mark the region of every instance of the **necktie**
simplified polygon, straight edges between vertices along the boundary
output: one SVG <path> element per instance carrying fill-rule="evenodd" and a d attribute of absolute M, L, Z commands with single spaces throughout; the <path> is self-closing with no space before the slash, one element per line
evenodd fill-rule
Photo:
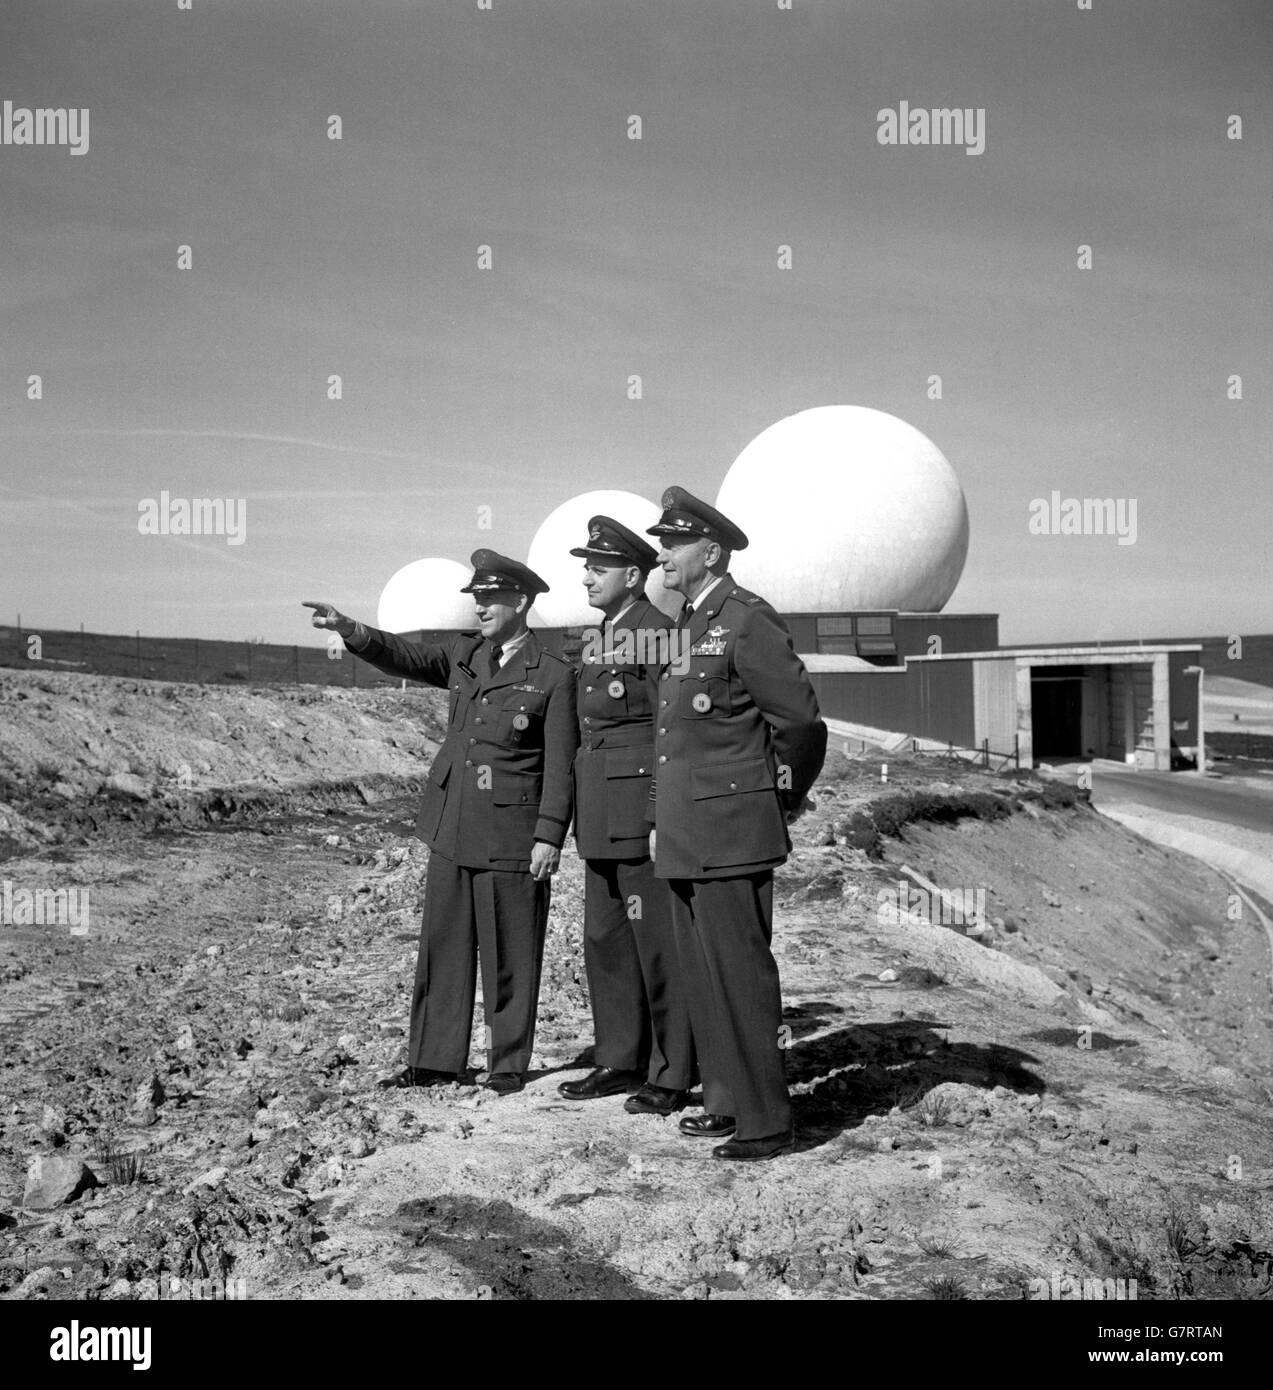
<path fill-rule="evenodd" d="M 501 666 L 501 661 L 503 653 L 503 648 L 498 645 L 492 645 L 490 652 L 490 667 L 492 676 L 498 673 Z"/>

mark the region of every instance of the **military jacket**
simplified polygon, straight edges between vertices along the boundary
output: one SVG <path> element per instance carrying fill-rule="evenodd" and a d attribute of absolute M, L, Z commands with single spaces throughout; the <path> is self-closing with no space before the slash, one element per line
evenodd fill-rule
<path fill-rule="evenodd" d="M 449 722 L 446 738 L 434 758 L 414 829 L 433 851 L 465 867 L 528 871 L 533 843 L 540 839 L 560 849 L 572 816 L 572 763 L 578 742 L 574 670 L 566 661 L 543 648 L 533 632 L 497 673 L 490 672 L 490 645 L 476 632 L 461 633 L 449 643 L 417 646 L 389 633 L 368 628 L 369 644 L 356 654 L 386 674 L 449 690 Z"/>
<path fill-rule="evenodd" d="M 684 658 L 660 669 L 655 724 L 655 792 L 651 810 L 656 831 L 655 873 L 662 879 L 700 879 L 741 876 L 783 863 L 790 849 L 785 813 L 800 806 L 824 763 L 827 732 L 806 670 L 780 617 L 766 601 L 735 583 L 727 573 L 711 591 L 689 620 Z"/>
<path fill-rule="evenodd" d="M 577 700 L 581 742 L 575 761 L 575 836 L 579 854 L 586 859 L 636 859 L 648 856 L 648 808 L 654 757 L 653 732 L 654 688 L 660 653 L 667 653 L 674 622 L 643 597 L 622 614 L 606 641 L 586 641 L 578 679 Z M 610 626 L 598 624 L 595 633 L 610 633 Z"/>

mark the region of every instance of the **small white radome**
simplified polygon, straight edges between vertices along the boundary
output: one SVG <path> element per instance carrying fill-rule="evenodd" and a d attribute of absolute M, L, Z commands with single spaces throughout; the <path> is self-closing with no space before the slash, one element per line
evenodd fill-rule
<path fill-rule="evenodd" d="M 443 558 L 427 558 L 411 562 L 397 571 L 387 582 L 379 600 L 377 624 L 383 630 L 395 633 L 410 632 L 423 629 L 449 631 L 476 627 L 473 596 L 459 592 L 471 579 L 473 569 L 454 560 Z"/>

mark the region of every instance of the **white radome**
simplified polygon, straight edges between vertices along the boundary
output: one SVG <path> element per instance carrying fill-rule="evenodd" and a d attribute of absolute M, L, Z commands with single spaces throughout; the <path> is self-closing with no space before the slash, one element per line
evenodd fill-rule
<path fill-rule="evenodd" d="M 448 631 L 474 628 L 477 624 L 472 596 L 458 591 L 472 578 L 472 568 L 447 558 L 427 558 L 411 562 L 390 577 L 379 599 L 377 624 L 383 630 L 396 633 L 430 630 Z"/>
<path fill-rule="evenodd" d="M 733 557 L 732 576 L 784 613 L 823 613 L 878 609 L 919 612 L 940 612 L 957 585 L 965 563 L 969 533 L 967 505 L 955 471 L 931 439 L 901 419 L 868 407 L 839 405 L 811 408 L 780 420 L 753 439 L 732 463 L 718 494 L 716 506 L 748 535 L 750 546 Z"/>
<path fill-rule="evenodd" d="M 645 536 L 645 529 L 658 521 L 662 511 L 655 503 L 636 494 L 619 490 L 599 490 L 577 495 L 558 506 L 541 524 L 531 543 L 527 560 L 529 567 L 550 585 L 550 592 L 538 596 L 532 610 L 532 627 L 587 627 L 600 621 L 600 611 L 590 606 L 583 588 L 585 560 L 568 552 L 587 543 L 589 518 L 598 514 L 610 516 L 658 548 L 656 538 Z M 663 588 L 662 571 L 656 568 L 649 576 L 646 591 L 658 607 L 671 614 L 679 608 L 681 599 Z"/>

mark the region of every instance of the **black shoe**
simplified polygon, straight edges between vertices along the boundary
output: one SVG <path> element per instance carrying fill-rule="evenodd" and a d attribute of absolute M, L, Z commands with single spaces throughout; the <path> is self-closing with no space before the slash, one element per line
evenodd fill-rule
<path fill-rule="evenodd" d="M 605 1097 L 625 1092 L 640 1084 L 643 1077 L 638 1072 L 606 1067 L 598 1067 L 586 1077 L 578 1081 L 561 1083 L 558 1088 L 559 1094 L 568 1099 L 577 1100 Z"/>
<path fill-rule="evenodd" d="M 714 1158 L 743 1161 L 753 1161 L 769 1159 L 794 1150 L 795 1140 L 794 1131 L 749 1140 L 732 1139 L 714 1148 L 712 1152 Z"/>
<path fill-rule="evenodd" d="M 687 1092 L 646 1083 L 624 1102 L 624 1110 L 633 1114 L 651 1113 L 668 1116 L 685 1105 Z"/>
<path fill-rule="evenodd" d="M 680 1132 L 691 1137 L 716 1138 L 734 1132 L 737 1123 L 733 1117 L 717 1115 L 705 1112 L 700 1115 L 686 1116 L 679 1121 Z"/>
<path fill-rule="evenodd" d="M 380 1089 L 394 1089 L 443 1085 L 451 1084 L 457 1081 L 457 1073 L 409 1066 L 395 1076 L 377 1083 Z"/>
<path fill-rule="evenodd" d="M 522 1073 L 513 1072 L 490 1073 L 481 1084 L 486 1089 L 498 1095 L 505 1095 L 519 1092 L 524 1089 L 524 1078 Z"/>

